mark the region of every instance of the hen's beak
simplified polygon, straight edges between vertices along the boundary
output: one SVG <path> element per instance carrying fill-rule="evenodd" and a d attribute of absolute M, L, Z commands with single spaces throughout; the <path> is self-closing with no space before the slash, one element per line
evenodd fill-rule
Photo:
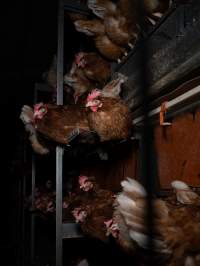
<path fill-rule="evenodd" d="M 90 101 L 86 103 L 85 107 L 89 107 L 93 106 L 93 103 Z"/>
<path fill-rule="evenodd" d="M 70 86 L 74 84 L 75 80 L 71 77 L 66 75 L 64 77 L 64 84 L 66 84 Z"/>
<path fill-rule="evenodd" d="M 34 119 L 40 116 L 40 111 L 35 111 L 33 117 Z"/>

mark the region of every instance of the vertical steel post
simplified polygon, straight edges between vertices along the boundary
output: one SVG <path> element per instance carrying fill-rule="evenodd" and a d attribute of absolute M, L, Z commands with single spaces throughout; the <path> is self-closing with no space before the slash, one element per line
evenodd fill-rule
<path fill-rule="evenodd" d="M 62 258 L 63 254 L 62 249 L 62 240 L 63 242 L 62 231 L 62 188 L 63 166 L 63 148 L 62 148 L 58 146 L 56 148 L 56 266 L 62 266 Z M 59 0 L 58 13 L 58 33 L 57 56 L 57 105 L 63 105 L 63 82 L 64 48 L 64 2 L 63 0 Z"/>
<path fill-rule="evenodd" d="M 35 212 L 31 213 L 31 220 L 30 245 L 30 260 L 32 265 L 34 264 L 35 258 L 35 213 L 33 213 Z M 33 151 L 32 156 L 32 168 L 31 185 L 31 206 L 32 210 L 34 208 L 35 196 L 36 178 L 36 172 L 35 155 Z M 33 99 L 34 104 L 36 104 L 38 99 L 38 89 L 37 85 L 35 85 L 34 92 L 34 101 Z M 25 191 L 24 192 L 25 194 Z"/>
<path fill-rule="evenodd" d="M 63 105 L 63 74 L 64 56 L 64 2 L 63 0 L 59 0 L 58 13 L 58 35 L 57 54 L 57 105 Z"/>
<path fill-rule="evenodd" d="M 62 233 L 62 177 L 63 171 L 62 170 L 63 162 L 62 160 L 63 156 L 63 150 L 61 147 L 57 147 L 56 150 L 56 266 L 62 266 L 62 258 L 63 254 L 62 249 L 62 244 L 63 238 Z"/>
<path fill-rule="evenodd" d="M 25 215 L 25 209 L 24 202 L 26 198 L 26 177 L 27 179 L 26 173 L 25 173 L 22 178 L 21 196 L 22 197 L 21 201 L 21 205 L 22 215 L 21 220 L 22 234 L 21 241 L 22 245 L 21 260 L 21 265 L 24 266 L 25 264 L 25 253 L 26 255 L 25 249 L 26 245 L 25 244 L 25 234 L 26 230 Z M 27 154 L 26 156 L 26 147 L 25 138 L 23 143 L 24 145 L 23 160 L 24 164 L 28 163 L 26 161 Z"/>
<path fill-rule="evenodd" d="M 26 177 L 24 174 L 22 182 L 22 201 L 23 199 L 22 206 L 22 263 L 21 261 L 22 265 L 23 266 L 25 265 L 25 257 L 26 251 L 25 253 L 26 248 L 25 241 L 25 229 L 26 225 L 25 220 L 25 213 L 24 200 L 26 197 Z"/>
<path fill-rule="evenodd" d="M 24 198 L 22 198 L 23 182 L 24 175 L 23 177 L 19 179 L 18 186 L 18 191 L 19 205 L 19 209 L 17 215 L 17 224 L 19 229 L 20 229 L 18 233 L 19 241 L 19 243 L 17 257 L 20 264 L 21 265 L 23 266 L 23 248 L 24 248 L 23 235 L 24 230 L 23 225 L 24 225 L 23 220 L 23 202 Z"/>
<path fill-rule="evenodd" d="M 35 257 L 35 215 L 33 212 L 31 215 L 31 237 L 30 235 L 31 241 L 31 252 L 30 250 L 31 265 L 35 264 L 34 263 Z M 33 152 L 32 157 L 32 183 L 31 200 L 31 206 L 32 210 L 34 208 L 35 194 L 35 181 L 36 177 L 35 160 L 35 155 Z"/>

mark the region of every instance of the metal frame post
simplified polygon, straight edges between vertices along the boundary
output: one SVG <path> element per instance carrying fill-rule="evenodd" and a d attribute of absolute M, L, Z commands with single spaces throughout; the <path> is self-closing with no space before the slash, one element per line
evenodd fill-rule
<path fill-rule="evenodd" d="M 64 2 L 63 0 L 59 0 L 58 13 L 58 35 L 57 54 L 57 105 L 63 105 L 63 74 L 64 56 Z"/>
<path fill-rule="evenodd" d="M 63 251 L 62 253 L 63 245 L 62 247 L 63 242 L 62 217 L 62 190 L 63 168 L 63 148 L 62 148 L 58 146 L 56 148 L 56 266 L 62 266 L 63 256 Z M 64 55 L 64 2 L 63 0 L 59 0 L 58 13 L 58 33 L 57 56 L 57 105 L 63 105 L 63 77 Z"/>
<path fill-rule="evenodd" d="M 26 184 L 27 174 L 25 173 L 22 178 L 22 186 L 21 190 L 22 196 L 22 227 L 22 239 L 21 237 L 22 243 L 22 261 L 21 259 L 22 266 L 26 265 L 25 264 L 25 253 L 26 255 L 25 249 L 26 245 L 25 244 L 25 225 L 26 227 L 25 218 L 25 210 L 24 201 L 26 198 Z M 25 141 L 25 139 L 24 140 L 24 144 L 23 161 L 26 165 L 27 155 Z"/>
<path fill-rule="evenodd" d="M 35 215 L 33 212 L 31 215 L 31 237 L 30 235 L 31 243 L 31 248 L 30 253 L 31 265 L 35 264 L 34 263 L 35 257 Z M 32 182 L 31 201 L 31 206 L 32 210 L 34 208 L 35 194 L 36 175 L 35 162 L 35 155 L 33 152 L 32 157 L 32 178 L 31 182 Z"/>
<path fill-rule="evenodd" d="M 31 265 L 33 265 L 35 261 L 35 213 L 31 213 L 31 220 L 30 245 L 30 257 Z M 34 152 L 32 154 L 32 166 L 31 183 L 31 207 L 33 210 L 34 206 L 35 198 L 36 178 L 36 164 L 35 160 L 36 160 Z M 34 90 L 34 104 L 36 104 L 38 99 L 38 87 L 36 83 Z"/>
<path fill-rule="evenodd" d="M 56 266 L 62 266 L 62 258 L 63 254 L 62 250 L 63 248 L 62 241 L 63 243 L 62 220 L 62 178 L 63 170 L 62 172 L 63 162 L 62 160 L 63 156 L 63 149 L 59 147 L 57 147 L 56 150 Z"/>

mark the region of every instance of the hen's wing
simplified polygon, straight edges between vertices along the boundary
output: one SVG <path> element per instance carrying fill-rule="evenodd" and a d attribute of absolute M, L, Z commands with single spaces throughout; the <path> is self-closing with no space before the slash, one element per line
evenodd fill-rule
<path fill-rule="evenodd" d="M 88 6 L 96 16 L 102 19 L 103 19 L 108 15 L 115 15 L 117 11 L 117 6 L 114 2 L 107 0 L 88 0 L 87 3 Z"/>
<path fill-rule="evenodd" d="M 35 125 L 38 132 L 39 132 L 51 140 L 63 144 L 68 144 L 73 135 L 78 134 L 75 132 L 90 132 L 90 129 L 88 123 L 86 114 L 85 109 L 77 105 L 61 106 L 51 105 L 53 104 L 47 104 L 47 112 L 43 118 L 36 121 Z"/>

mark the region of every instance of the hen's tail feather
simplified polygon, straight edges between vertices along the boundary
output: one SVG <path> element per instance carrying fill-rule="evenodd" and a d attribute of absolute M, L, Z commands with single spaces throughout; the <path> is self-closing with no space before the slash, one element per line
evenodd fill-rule
<path fill-rule="evenodd" d="M 194 192 L 187 184 L 182 181 L 174 180 L 171 184 L 172 187 L 175 191 L 177 199 L 177 201 L 183 204 L 191 204 L 200 203 L 200 199 L 199 195 Z"/>
<path fill-rule="evenodd" d="M 137 243 L 141 247 L 145 249 L 149 247 L 149 238 L 148 229 L 146 218 L 147 212 L 146 214 L 147 208 L 147 195 L 146 191 L 143 186 L 136 181 L 130 178 L 128 178 L 120 183 L 123 187 L 123 191 L 117 196 L 116 201 L 118 204 L 116 208 L 123 218 L 129 231 L 129 235 L 133 242 Z M 165 218 L 168 214 L 168 208 L 164 201 L 160 200 L 152 202 L 154 203 L 156 209 L 156 217 L 155 221 L 156 225 L 160 226 L 160 218 Z M 161 251 L 164 253 L 169 253 L 167 247 L 163 241 L 159 239 L 157 235 L 152 239 L 155 250 Z M 158 215 L 157 213 L 158 208 Z"/>
<path fill-rule="evenodd" d="M 124 215 L 128 215 L 127 216 L 131 215 L 133 218 L 138 217 L 144 217 L 145 213 L 144 214 L 144 209 L 140 207 L 138 207 L 136 202 L 132 200 L 128 197 L 122 194 L 120 194 L 116 199 L 119 205 L 118 208 L 120 212 Z"/>
<path fill-rule="evenodd" d="M 130 234 L 131 239 L 136 242 L 139 246 L 145 249 L 149 248 L 149 245 L 150 243 L 148 235 L 137 231 L 130 230 L 129 232 Z M 165 243 L 161 240 L 157 239 L 153 239 L 152 242 L 154 250 L 159 252 L 162 251 L 162 253 L 170 254 L 171 252 L 167 247 Z"/>
<path fill-rule="evenodd" d="M 116 198 L 116 202 L 118 203 L 117 209 L 121 214 L 124 219 L 124 220 L 129 231 L 129 234 L 130 238 L 140 246 L 144 248 L 147 246 L 148 238 L 146 234 L 144 234 L 148 231 L 146 229 L 145 218 L 146 192 L 142 185 L 140 185 L 137 181 L 130 178 L 127 178 L 127 179 L 121 182 L 121 183 L 123 190 Z"/>
<path fill-rule="evenodd" d="M 130 194 L 129 193 L 131 194 L 133 198 L 136 197 L 134 198 L 141 197 L 146 197 L 147 194 L 143 186 L 140 184 L 135 180 L 128 177 L 127 178 L 127 179 L 121 182 L 122 188 L 123 188 L 123 192 Z"/>
<path fill-rule="evenodd" d="M 147 248 L 148 246 L 148 238 L 146 234 L 144 234 L 131 230 L 129 232 L 131 239 L 137 243 L 140 247 Z"/>

